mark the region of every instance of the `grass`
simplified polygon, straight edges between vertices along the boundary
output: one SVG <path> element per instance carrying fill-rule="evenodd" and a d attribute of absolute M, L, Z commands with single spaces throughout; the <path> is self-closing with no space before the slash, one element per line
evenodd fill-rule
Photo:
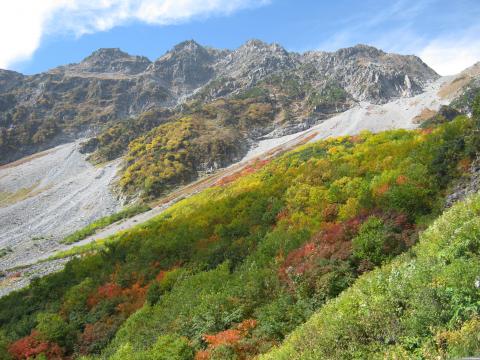
<path fill-rule="evenodd" d="M 151 209 L 148 205 L 141 204 L 143 205 L 135 205 L 124 209 L 116 213 L 99 219 L 79 230 L 71 234 L 64 238 L 61 242 L 65 244 L 71 244 L 77 242 L 86 238 L 91 235 L 95 234 L 97 231 L 106 227 L 111 224 L 120 220 L 129 218 L 141 213 L 145 212 Z"/>
<path fill-rule="evenodd" d="M 105 244 L 109 241 L 113 241 L 112 237 L 98 240 L 80 246 L 76 246 L 64 251 L 60 251 L 54 254 L 46 259 L 39 261 L 39 263 L 44 262 L 48 262 L 53 260 L 57 260 L 65 258 L 78 256 L 83 255 L 87 253 L 93 253 L 99 250 L 104 248 Z"/>

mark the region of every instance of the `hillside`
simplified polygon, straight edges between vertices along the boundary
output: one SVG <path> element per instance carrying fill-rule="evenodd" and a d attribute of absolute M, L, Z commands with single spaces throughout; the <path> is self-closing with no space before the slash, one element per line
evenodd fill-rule
<path fill-rule="evenodd" d="M 416 96 L 397 99 L 391 102 L 376 105 L 367 103 L 363 103 L 298 133 L 263 139 L 259 141 L 257 146 L 253 146 L 241 160 L 233 165 L 211 172 L 212 168 L 204 167 L 199 180 L 187 183 L 198 175 L 195 169 L 208 163 L 198 161 L 194 159 L 205 159 L 205 152 L 199 152 L 202 148 L 197 141 L 190 143 L 189 164 L 197 166 L 187 171 L 183 167 L 183 173 L 189 175 L 182 180 L 188 184 L 178 187 L 181 179 L 177 177 L 169 184 L 164 183 L 165 178 L 154 177 L 152 184 L 159 184 L 167 194 L 152 202 L 153 210 L 127 220 L 114 224 L 106 229 L 84 239 L 83 243 L 106 237 L 154 217 L 164 210 L 169 204 L 215 184 L 219 179 L 233 175 L 257 160 L 264 161 L 307 142 L 340 135 L 357 134 L 363 130 L 378 131 L 400 128 L 412 129 L 418 126 L 417 117 L 427 109 L 430 113 L 449 103 L 456 93 L 446 98 L 439 97 L 438 93 L 449 86 L 457 78 L 441 78 L 427 87 L 424 92 Z M 60 243 L 64 237 L 69 236 L 75 230 L 80 229 L 96 219 L 84 215 L 93 213 L 89 209 L 107 209 L 112 203 L 105 199 L 113 199 L 117 205 L 120 201 L 112 190 L 117 188 L 117 177 L 107 188 L 101 177 L 91 177 L 91 188 L 101 188 L 105 196 L 92 196 L 87 199 L 98 206 L 93 207 L 71 206 L 70 221 L 66 221 L 61 217 L 55 215 L 55 207 L 64 201 L 63 196 L 57 196 L 50 191 L 49 202 L 44 201 L 44 192 L 50 189 L 44 187 L 22 188 L 22 182 L 18 183 L 15 192 L 22 193 L 25 198 L 17 202 L 3 203 L 3 212 L 8 215 L 5 220 L 11 233 L 16 233 L 14 242 L 8 234 L 0 235 L 2 247 L 10 250 L 2 259 L 3 270 L 21 265 L 32 264 L 38 260 L 47 258 L 57 251 L 63 251 L 75 245 L 65 245 Z M 98 152 L 90 155 L 91 160 L 96 161 L 101 157 L 114 152 L 123 142 L 112 141 L 116 133 L 121 135 L 120 140 L 133 134 L 124 125 L 132 124 L 131 130 L 155 120 L 157 112 L 148 112 L 126 124 L 119 124 L 100 136 L 101 142 Z M 153 137 L 147 136 L 137 140 L 143 153 L 136 151 L 132 157 L 142 161 L 132 161 L 132 170 L 137 164 L 148 163 L 148 166 L 130 172 L 133 185 L 143 189 L 146 169 L 161 169 L 166 167 L 164 162 L 155 160 L 158 155 L 162 156 L 162 152 L 151 146 Z M 38 274 L 41 265 L 47 272 L 57 268 L 46 264 L 7 271 L 7 276 L 0 283 L 0 295 L 11 291 Z M 43 203 L 44 213 L 44 222 L 49 224 L 48 228 L 34 227 L 37 231 L 34 240 L 29 234 L 29 219 L 33 216 L 23 216 L 25 207 L 19 206 L 25 202 L 36 205 L 26 209 L 37 208 Z M 52 150 L 40 154 L 45 163 L 53 162 L 59 174 L 70 174 L 69 161 L 56 160 L 59 150 Z M 10 164 L 9 172 L 21 173 L 26 166 L 39 172 L 32 177 L 43 176 L 43 169 L 35 165 L 38 157 L 21 160 L 21 165 Z M 71 204 L 82 203 L 86 200 L 82 193 L 74 190 L 77 182 L 71 182 L 71 177 L 57 177 L 59 184 L 70 184 L 69 190 L 75 195 L 68 198 Z M 107 162 L 95 166 L 98 172 L 113 175 L 112 170 L 118 164 L 116 159 L 114 163 Z M 75 158 L 80 159 L 86 168 L 85 155 L 76 153 Z M 230 127 L 235 139 L 243 139 L 242 135 Z M 71 143 L 71 149 L 80 149 L 87 145 Z M 124 190 L 135 192 L 135 187 L 130 185 Z M 7 176 L 0 180 L 0 184 L 11 177 Z M 207 155 L 216 148 L 207 148 Z M 178 150 L 172 148 L 168 153 L 173 154 Z M 147 139 L 150 143 L 142 144 L 142 139 Z M 204 136 L 211 143 L 215 139 Z M 0 177 L 7 171 L 0 169 Z M 153 130 L 150 134 L 154 135 L 159 130 Z M 9 222 L 10 218 L 16 218 L 15 222 Z M 165 155 L 159 159 L 169 160 Z M 150 152 L 144 152 L 148 145 Z M 124 172 L 117 167 L 119 174 Z M 149 197 L 156 193 L 151 191 Z M 215 132 L 205 132 L 210 135 Z"/>
<path fill-rule="evenodd" d="M 330 301 L 355 282 L 352 289 L 384 270 L 372 270 L 411 248 L 417 241 L 419 232 L 442 212 L 447 196 L 461 179 L 467 179 L 480 145 L 478 139 L 478 110 L 472 118 L 462 116 L 417 130 L 393 130 L 375 134 L 364 132 L 358 135 L 334 138 L 306 145 L 271 162 L 259 162 L 235 176 L 223 179 L 217 186 L 176 204 L 158 217 L 96 245 L 76 250 L 84 256 L 71 260 L 64 270 L 35 281 L 29 288 L 0 299 L 0 325 L 3 350 L 18 359 L 43 353 L 52 359 L 84 355 L 88 358 L 129 359 L 167 358 L 192 359 L 226 359 L 251 358 L 281 344 L 284 338 L 318 311 L 327 311 L 335 302 Z M 432 249 L 417 257 L 427 265 L 430 254 L 444 259 L 441 251 Z M 474 252 L 475 248 L 467 244 L 452 252 L 453 257 Z M 421 331 L 430 324 L 426 319 L 424 323 L 411 323 L 412 331 Z M 453 294 L 444 301 L 452 306 L 462 299 Z M 468 307 L 454 319 L 464 319 L 471 312 Z M 451 227 L 466 226 L 462 219 L 451 221 Z M 424 346 L 412 340 L 407 351 Z M 428 234 L 428 230 L 414 251 L 421 249 Z M 464 274 L 464 267 L 456 267 L 453 260 L 452 270 Z M 344 332 L 346 344 L 357 344 Z M 323 345 L 306 346 L 310 352 Z M 338 298 L 343 299 L 354 290 L 348 290 Z M 287 341 L 307 338 L 299 334 Z M 285 354 L 293 358 L 295 354 L 288 348 Z M 477 298 L 462 292 L 471 302 Z M 394 264 L 413 255 L 403 255 Z M 405 297 L 415 293 L 405 289 Z M 473 266 L 467 273 L 476 274 Z M 369 318 L 378 330 L 378 323 Z"/>
<path fill-rule="evenodd" d="M 479 280 L 479 214 L 480 198 L 478 194 L 465 201 L 456 205 L 442 216 L 420 236 L 420 242 L 405 255 L 385 266 L 361 277 L 352 287 L 330 302 L 290 335 L 283 345 L 260 359 L 338 359 L 357 358 L 380 359 L 391 358 L 454 359 L 479 355 L 480 350 L 478 335 L 480 324 L 478 316 L 480 299 L 478 294 Z"/>
<path fill-rule="evenodd" d="M 104 216 L 109 216 L 130 203 L 147 202 L 155 206 L 160 199 L 178 193 L 195 180 L 230 174 L 229 165 L 244 167 L 251 158 L 269 159 L 271 151 L 285 151 L 313 138 L 357 133 L 363 129 L 378 130 L 415 127 L 414 118 L 426 109 L 435 112 L 441 105 L 450 103 L 452 97 L 440 98 L 436 91 L 447 79 L 440 78 L 417 57 L 391 54 L 363 45 L 331 52 L 307 52 L 302 54 L 289 52 L 278 45 L 252 40 L 234 50 L 216 50 L 191 41 L 183 42 L 153 62 L 144 57 L 129 55 L 117 49 L 99 49 L 79 63 L 62 66 L 41 74 L 26 76 L 9 71 L 0 71 L 0 163 L 7 162 L 0 170 L 0 225 L 6 229 L 0 236 L 1 268 L 21 282 L 36 275 L 27 268 L 17 271 L 16 267 L 46 258 L 64 247 L 61 243 L 63 239 Z M 35 182 L 31 179 L 43 179 L 47 170 L 49 179 Z M 32 152 L 32 156 L 8 163 Z M 80 191 L 88 187 L 91 191 Z"/>
<path fill-rule="evenodd" d="M 171 359 L 332 358 L 410 357 L 422 353 L 446 357 L 473 355 L 477 350 L 470 335 L 476 328 L 476 296 L 464 281 L 465 293 L 449 285 L 448 273 L 456 282 L 464 268 L 443 269 L 442 245 L 452 264 L 464 255 L 442 243 L 431 251 L 436 225 L 423 232 L 448 206 L 479 190 L 479 64 L 453 77 L 440 77 L 417 57 L 389 54 L 364 44 L 332 52 L 290 53 L 278 45 L 252 40 L 234 50 L 217 50 L 187 40 L 154 61 L 113 49 L 100 49 L 77 64 L 70 64 L 31 76 L 0 70 L 0 164 L 0 271 L 0 359 L 25 359 L 45 356 L 49 359 Z M 403 273 L 406 265 L 414 278 L 392 287 L 382 274 Z M 368 315 L 349 311 L 346 305 L 362 301 L 357 293 L 369 295 Z M 462 210 L 476 205 L 476 200 L 451 210 L 452 226 L 461 230 Z M 344 325 L 322 321 L 344 311 Z M 474 245 L 465 247 L 468 265 L 476 257 Z M 371 319 L 387 322 L 377 332 Z M 419 299 L 428 299 L 433 305 L 426 310 Z M 424 292 L 435 284 L 440 284 L 438 292 Z M 374 290 L 364 283 L 375 282 Z M 137 205 L 122 209 L 127 202 Z M 387 315 L 380 311 L 394 307 Z"/>

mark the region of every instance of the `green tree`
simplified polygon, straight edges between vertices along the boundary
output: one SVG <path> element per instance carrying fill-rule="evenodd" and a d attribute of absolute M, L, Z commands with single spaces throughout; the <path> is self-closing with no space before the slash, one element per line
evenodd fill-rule
<path fill-rule="evenodd" d="M 55 342 L 60 344 L 64 344 L 68 333 L 68 325 L 65 321 L 59 314 L 53 313 L 39 313 L 37 316 L 37 329 L 42 336 L 48 341 Z"/>
<path fill-rule="evenodd" d="M 360 260 L 365 260 L 375 265 L 379 265 L 390 256 L 386 252 L 386 250 L 395 240 L 385 225 L 383 220 L 374 216 L 372 216 L 364 222 L 360 228 L 358 235 L 352 239 L 353 253 L 354 257 Z"/>
<path fill-rule="evenodd" d="M 0 330 L 0 360 L 10 360 L 13 358 L 9 355 L 8 350 L 9 340 L 6 335 L 5 332 Z"/>

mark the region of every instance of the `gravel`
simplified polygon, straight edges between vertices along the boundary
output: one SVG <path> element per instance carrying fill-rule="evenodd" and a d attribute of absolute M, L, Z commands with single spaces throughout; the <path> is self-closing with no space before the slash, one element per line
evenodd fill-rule
<path fill-rule="evenodd" d="M 0 271 L 27 264 L 47 253 L 51 253 L 60 247 L 59 241 L 69 234 L 87 225 L 98 218 L 114 213 L 122 207 L 110 188 L 115 179 L 119 165 L 118 161 L 97 167 L 90 164 L 78 150 L 80 141 L 65 144 L 49 150 L 0 167 L 0 194 L 13 194 L 8 202 L 0 202 L 0 249 L 8 249 L 9 253 L 0 259 Z M 21 193 L 20 197 L 14 195 Z"/>

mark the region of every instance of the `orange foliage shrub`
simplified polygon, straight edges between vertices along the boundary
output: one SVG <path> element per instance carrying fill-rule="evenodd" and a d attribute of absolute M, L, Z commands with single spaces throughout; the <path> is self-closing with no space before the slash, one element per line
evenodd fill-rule
<path fill-rule="evenodd" d="M 213 335 L 204 335 L 204 340 L 208 343 L 210 348 L 214 348 L 223 345 L 234 345 L 239 342 L 242 337 L 240 330 L 236 329 L 230 329 L 223 331 Z"/>
<path fill-rule="evenodd" d="M 374 190 L 374 193 L 376 196 L 380 196 L 384 194 L 390 189 L 390 185 L 388 184 L 382 184 L 381 186 Z"/>
<path fill-rule="evenodd" d="M 115 283 L 109 282 L 97 288 L 96 293 L 92 294 L 87 300 L 87 305 L 91 308 L 98 304 L 100 301 L 117 297 L 121 295 L 122 291 L 121 287 Z"/>
<path fill-rule="evenodd" d="M 407 183 L 408 179 L 406 176 L 402 175 L 401 175 L 397 177 L 396 182 L 397 185 L 403 185 Z"/>
<path fill-rule="evenodd" d="M 224 186 L 240 178 L 255 172 L 262 168 L 271 161 L 269 160 L 258 160 L 251 164 L 250 164 L 239 171 L 231 175 L 223 177 L 215 183 L 215 185 L 220 186 Z"/>
<path fill-rule="evenodd" d="M 210 356 L 210 351 L 206 350 L 199 350 L 195 355 L 195 360 L 209 360 Z"/>
<path fill-rule="evenodd" d="M 228 329 L 212 335 L 204 335 L 203 337 L 208 345 L 206 350 L 201 350 L 196 353 L 195 360 L 208 360 L 210 357 L 211 351 L 220 346 L 224 345 L 232 347 L 239 356 L 241 357 L 245 350 L 241 343 L 242 340 L 249 335 L 251 330 L 253 330 L 256 326 L 258 322 L 254 319 L 247 319 L 242 322 L 232 329 Z"/>
<path fill-rule="evenodd" d="M 132 287 L 122 290 L 121 295 L 126 300 L 117 306 L 117 310 L 121 313 L 127 315 L 131 314 L 143 306 L 146 297 L 147 287 L 142 287 L 139 283 L 135 283 Z"/>

